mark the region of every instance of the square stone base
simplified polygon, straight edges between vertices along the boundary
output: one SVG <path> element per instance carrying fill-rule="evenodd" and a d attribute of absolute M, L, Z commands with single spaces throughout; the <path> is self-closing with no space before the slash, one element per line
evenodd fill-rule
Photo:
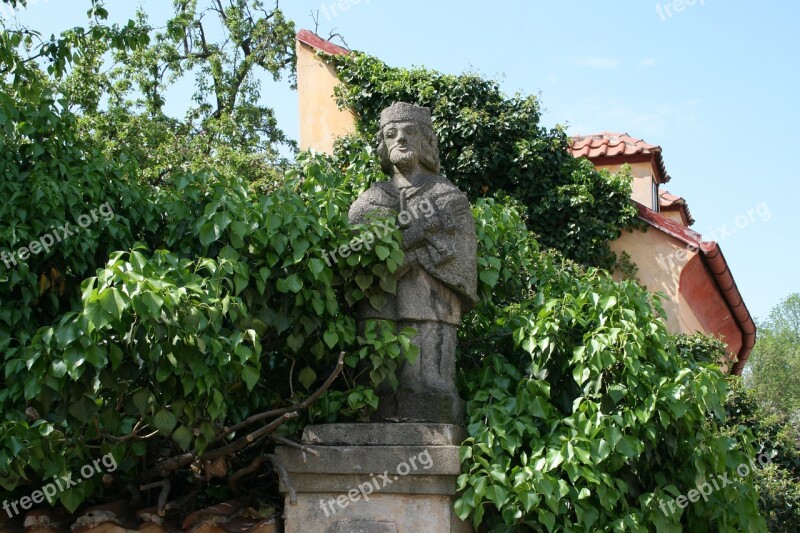
<path fill-rule="evenodd" d="M 463 428 L 447 424 L 399 423 L 369 423 L 365 424 L 334 424 L 311 426 L 304 431 L 303 443 L 319 453 L 317 457 L 293 447 L 278 447 L 275 453 L 285 467 L 292 485 L 291 489 L 281 482 L 281 491 L 287 494 L 284 515 L 285 533 L 470 533 L 470 527 L 458 519 L 453 510 L 457 478 L 460 473 L 459 448 L 466 435 Z"/>
<path fill-rule="evenodd" d="M 335 492 L 321 493 L 298 493 L 297 504 L 292 506 L 287 502 L 284 512 L 285 533 L 465 533 L 469 531 L 452 511 L 452 500 L 451 496 L 439 495 L 375 494 L 368 496 L 369 502 L 362 498 L 353 502 L 346 500 L 345 507 L 339 507 L 335 499 L 343 497 L 342 493 Z"/>

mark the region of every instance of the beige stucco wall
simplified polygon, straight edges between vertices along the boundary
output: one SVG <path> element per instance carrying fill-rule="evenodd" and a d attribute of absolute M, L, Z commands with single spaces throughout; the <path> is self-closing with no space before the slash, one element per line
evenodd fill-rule
<path fill-rule="evenodd" d="M 660 211 L 660 214 L 672 220 L 673 220 L 682 225 L 685 225 L 682 217 L 679 211 L 673 210 L 668 211 Z"/>
<path fill-rule="evenodd" d="M 632 199 L 658 212 L 658 207 L 653 205 L 653 198 L 652 189 L 655 181 L 653 169 L 651 164 L 646 162 L 630 164 L 633 179 L 632 190 Z M 607 169 L 612 173 L 618 173 L 622 165 L 617 164 L 615 165 L 598 165 L 597 168 Z"/>
<path fill-rule="evenodd" d="M 314 149 L 321 152 L 332 153 L 334 140 L 338 137 L 355 131 L 355 122 L 353 114 L 348 110 L 340 110 L 335 102 L 334 89 L 339 83 L 333 66 L 322 61 L 316 54 L 315 49 L 297 40 L 297 80 L 300 121 L 300 146 L 301 150 Z"/>
<path fill-rule="evenodd" d="M 624 231 L 619 239 L 611 243 L 611 249 L 619 255 L 623 252 L 627 252 L 638 267 L 638 277 L 641 283 L 645 285 L 650 292 L 661 292 L 666 296 L 662 303 L 666 315 L 665 319 L 669 330 L 674 333 L 691 333 L 704 330 L 701 323 L 680 293 L 680 279 L 682 270 L 688 262 L 698 252 L 688 250 L 684 243 L 654 228 L 650 228 L 645 232 L 636 229 L 632 232 Z M 613 275 L 618 279 L 623 276 L 618 272 Z"/>

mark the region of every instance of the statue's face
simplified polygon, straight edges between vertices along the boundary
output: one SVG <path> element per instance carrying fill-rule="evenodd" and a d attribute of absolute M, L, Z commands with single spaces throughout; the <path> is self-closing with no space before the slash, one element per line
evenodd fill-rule
<path fill-rule="evenodd" d="M 392 164 L 398 167 L 404 167 L 419 163 L 423 140 L 421 127 L 417 124 L 413 122 L 398 122 L 389 124 L 384 127 L 383 134 L 390 160 Z"/>

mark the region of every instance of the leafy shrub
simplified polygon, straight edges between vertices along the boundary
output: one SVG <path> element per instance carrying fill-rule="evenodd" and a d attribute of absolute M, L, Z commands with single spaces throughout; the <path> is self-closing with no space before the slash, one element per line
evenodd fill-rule
<path fill-rule="evenodd" d="M 645 289 L 630 281 L 615 283 L 605 271 L 578 267 L 552 254 L 538 253 L 535 241 L 526 233 L 518 210 L 489 201 L 479 201 L 475 210 L 481 261 L 497 267 L 497 274 L 481 277 L 484 298 L 464 333 L 462 360 L 467 367 L 463 380 L 468 400 L 469 435 L 462 452 L 464 472 L 459 479 L 460 498 L 456 503 L 456 513 L 494 531 L 605 531 L 620 530 L 647 531 L 653 524 L 660 531 L 763 530 L 763 522 L 758 513 L 758 497 L 749 480 L 739 480 L 699 502 L 668 516 L 659 506 L 694 488 L 705 477 L 730 472 L 755 454 L 747 433 L 735 436 L 722 434 L 719 427 L 724 419 L 725 377 L 716 366 L 679 355 Z"/>
<path fill-rule="evenodd" d="M 539 103 L 534 97 L 504 97 L 496 83 L 473 75 L 449 76 L 419 68 L 410 70 L 392 68 L 365 54 L 333 57 L 341 82 L 340 101 L 358 115 L 358 135 L 344 143 L 344 153 L 357 152 L 375 136 L 380 110 L 398 100 L 426 106 L 433 111 L 444 173 L 473 199 L 478 239 L 479 305 L 466 319 L 459 333 L 462 395 L 467 399 L 469 438 L 462 449 L 462 464 L 456 513 L 491 531 L 645 531 L 654 525 L 658 531 L 764 529 L 751 481 L 737 481 L 704 501 L 667 516 L 658 505 L 690 490 L 702 477 L 731 471 L 753 454 L 748 434 L 722 435 L 719 426 L 724 419 L 725 378 L 714 362 L 701 355 L 685 357 L 694 347 L 685 343 L 677 349 L 662 320 L 663 310 L 635 281 L 614 282 L 606 271 L 577 264 L 609 267 L 615 262 L 608 245 L 633 218 L 628 175 L 611 176 L 567 155 L 567 137 L 561 129 L 546 130 L 539 125 Z"/>
<path fill-rule="evenodd" d="M 77 141 L 61 162 L 72 172 L 84 171 L 88 183 L 67 180 L 63 186 L 85 194 L 55 198 L 79 213 L 92 198 L 107 199 L 120 189 L 114 221 L 102 230 L 111 236 L 103 241 L 89 234 L 39 256 L 39 262 L 12 272 L 2 286 L 5 320 L 0 336 L 4 351 L 0 461 L 4 474 L 0 480 L 8 498 L 18 497 L 26 481 L 74 472 L 99 452 L 112 453 L 120 467 L 113 488 L 145 475 L 166 453 L 176 456 L 189 450 L 196 453 L 228 443 L 238 435 L 223 432 L 252 415 L 301 401 L 332 371 L 339 350 L 347 351 L 347 367 L 354 369 L 361 359 L 372 359 L 374 383 L 391 375 L 400 357 L 413 356 L 408 334 L 376 323 L 359 338 L 348 305 L 390 287 L 391 273 L 402 262 L 397 233 L 377 233 L 373 248 L 354 253 L 337 264 L 326 265 L 323 253 L 350 242 L 353 234 L 370 228 L 348 227 L 345 214 L 355 196 L 374 179 L 371 155 L 363 153 L 343 169 L 322 157 L 302 156 L 282 186 L 265 197 L 248 191 L 248 181 L 206 173 L 172 173 L 162 188 L 143 183 L 119 170 L 110 181 L 103 157 Z M 30 187 L 30 179 L 41 175 L 45 191 L 63 182 L 60 174 L 42 166 L 49 161 L 23 146 L 6 154 L 3 164 L 29 168 L 18 180 L 4 180 L 5 187 Z M 9 213 L 15 213 L 20 227 L 9 241 L 14 248 L 26 235 L 20 213 L 33 213 L 30 235 L 38 235 L 56 212 L 39 212 L 28 207 L 30 198 L 10 193 Z M 347 403 L 333 408 L 362 418 L 378 405 L 372 391 L 360 386 L 348 392 L 343 383 L 336 395 Z M 82 501 L 99 497 L 105 487 L 94 478 L 58 494 L 59 502 L 72 512 Z M 43 311 L 29 305 L 44 294 L 39 272 L 50 273 L 53 261 L 69 276 Z M 26 117 L 44 130 L 58 118 L 51 100 L 45 113 Z M 94 156 L 103 172 L 85 163 Z M 66 122 L 73 119 L 67 111 L 58 110 Z M 236 457 L 233 466 L 248 459 L 246 454 Z M 330 417 L 333 413 L 317 411 L 317 416 Z"/>

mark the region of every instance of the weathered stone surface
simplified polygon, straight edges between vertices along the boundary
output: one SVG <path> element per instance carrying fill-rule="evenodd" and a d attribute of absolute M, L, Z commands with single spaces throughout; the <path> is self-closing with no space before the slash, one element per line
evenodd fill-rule
<path fill-rule="evenodd" d="M 377 310 L 364 300 L 357 309 L 359 334 L 363 333 L 368 319 L 392 320 L 397 328 L 413 327 L 417 332 L 411 341 L 421 352 L 413 363 L 401 363 L 397 375 L 399 385 L 396 393 L 384 384 L 379 391 L 381 402 L 376 419 L 395 423 L 314 425 L 304 430 L 303 441 L 320 454 L 316 456 L 293 447 L 278 447 L 275 454 L 285 468 L 291 488 L 282 478 L 279 489 L 287 494 L 284 515 L 286 533 L 465 533 L 471 529 L 456 517 L 452 508 L 460 466 L 459 448 L 467 433 L 456 425 L 463 422 L 466 407 L 457 394 L 455 361 L 457 329 L 465 312 L 477 302 L 477 277 L 475 224 L 467 197 L 439 173 L 438 149 L 429 109 L 398 102 L 381 112 L 378 152 L 382 167 L 391 179 L 376 184 L 359 196 L 352 205 L 348 215 L 351 224 L 369 224 L 373 216 L 395 216 L 403 237 L 404 264 L 395 272 L 396 292 L 384 294 L 385 304 Z"/>
<path fill-rule="evenodd" d="M 378 310 L 365 300 L 358 306 L 359 329 L 363 329 L 366 319 L 377 318 L 395 321 L 398 328 L 413 326 L 418 332 L 411 341 L 421 350 L 414 363 L 402 362 L 398 372 L 398 395 L 407 395 L 399 401 L 386 401 L 397 396 L 385 388 L 381 392 L 381 407 L 375 419 L 462 423 L 465 404 L 458 397 L 455 379 L 456 332 L 462 316 L 477 300 L 477 272 L 475 224 L 467 197 L 445 178 L 440 176 L 438 149 L 429 109 L 399 102 L 383 110 L 381 114 L 378 152 L 383 170 L 390 176 L 389 180 L 377 183 L 358 197 L 349 210 L 349 221 L 354 224 L 368 223 L 372 215 L 395 216 L 403 235 L 404 264 L 396 273 L 396 292 L 384 294 L 386 303 Z M 425 401 L 414 401 L 408 398 L 418 394 L 428 394 Z"/>
<path fill-rule="evenodd" d="M 367 424 L 333 424 L 307 427 L 303 441 L 320 454 L 315 456 L 293 447 L 278 446 L 275 453 L 286 469 L 296 497 L 296 503 L 287 495 L 284 513 L 286 533 L 344 531 L 384 531 L 388 524 L 394 524 L 398 533 L 435 532 L 466 532 L 471 530 L 453 514 L 452 503 L 456 490 L 457 477 L 460 473 L 459 446 L 466 436 L 464 428 L 446 424 L 371 423 Z M 445 445 L 391 445 L 384 443 L 405 442 L 432 442 Z M 290 492 L 282 479 L 279 489 L 285 494 Z M 346 445 L 347 441 L 361 445 Z"/>
<path fill-rule="evenodd" d="M 369 483 L 375 486 L 375 480 L 381 487 L 380 491 L 389 494 L 448 495 L 453 496 L 456 492 L 457 475 L 407 475 L 393 479 L 394 475 L 389 478 L 391 484 L 385 488 L 382 487 L 383 483 L 378 474 L 340 474 L 292 473 L 291 478 L 292 485 L 298 493 L 307 492 L 328 492 L 346 494 L 353 488 L 364 487 Z M 286 492 L 286 487 L 281 480 L 280 490 Z"/>
<path fill-rule="evenodd" d="M 79 526 L 73 525 L 70 531 L 77 533 L 129 533 L 129 530 L 119 525 L 112 522 L 106 522 L 96 525 L 89 525 Z"/>
<path fill-rule="evenodd" d="M 399 533 L 466 533 L 470 531 L 468 525 L 460 521 L 452 510 L 451 498 L 447 496 L 426 496 L 378 494 L 371 496 L 369 500 L 347 501 L 345 507 L 340 507 L 335 501 L 342 494 L 332 493 L 317 493 L 313 494 L 299 494 L 296 506 L 287 504 L 284 511 L 285 533 L 324 533 L 345 531 L 349 533 L 359 532 L 358 526 L 366 528 L 369 522 L 384 523 L 380 525 L 369 524 L 374 527 L 393 524 L 397 530 L 375 529 L 363 529 L 364 533 L 371 532 L 395 531 Z"/>
<path fill-rule="evenodd" d="M 360 520 L 349 520 L 338 522 L 328 530 L 331 533 L 397 533 L 397 526 L 392 522 L 387 522 Z"/>
<path fill-rule="evenodd" d="M 168 530 L 162 526 L 152 522 L 147 522 L 140 525 L 139 529 L 139 533 L 167 533 Z"/>
<path fill-rule="evenodd" d="M 407 445 L 458 446 L 469 436 L 464 428 L 453 424 L 421 423 L 376 423 L 353 423 L 325 424 L 308 426 L 304 430 L 302 439 L 305 444 L 330 446 L 342 444 L 352 446 L 384 446 Z"/>
<path fill-rule="evenodd" d="M 403 390 L 399 390 L 392 395 L 381 395 L 379 407 L 375 414 L 374 418 L 378 420 L 413 422 L 429 422 L 462 424 L 465 420 L 465 402 L 459 398 L 446 393 L 432 392 L 414 392 Z"/>
<path fill-rule="evenodd" d="M 375 474 L 387 472 L 393 475 L 456 475 L 460 472 L 459 447 L 455 446 L 347 446 L 321 447 L 314 447 L 321 454 L 315 457 L 291 447 L 277 447 L 276 454 L 290 473 L 347 474 Z"/>

